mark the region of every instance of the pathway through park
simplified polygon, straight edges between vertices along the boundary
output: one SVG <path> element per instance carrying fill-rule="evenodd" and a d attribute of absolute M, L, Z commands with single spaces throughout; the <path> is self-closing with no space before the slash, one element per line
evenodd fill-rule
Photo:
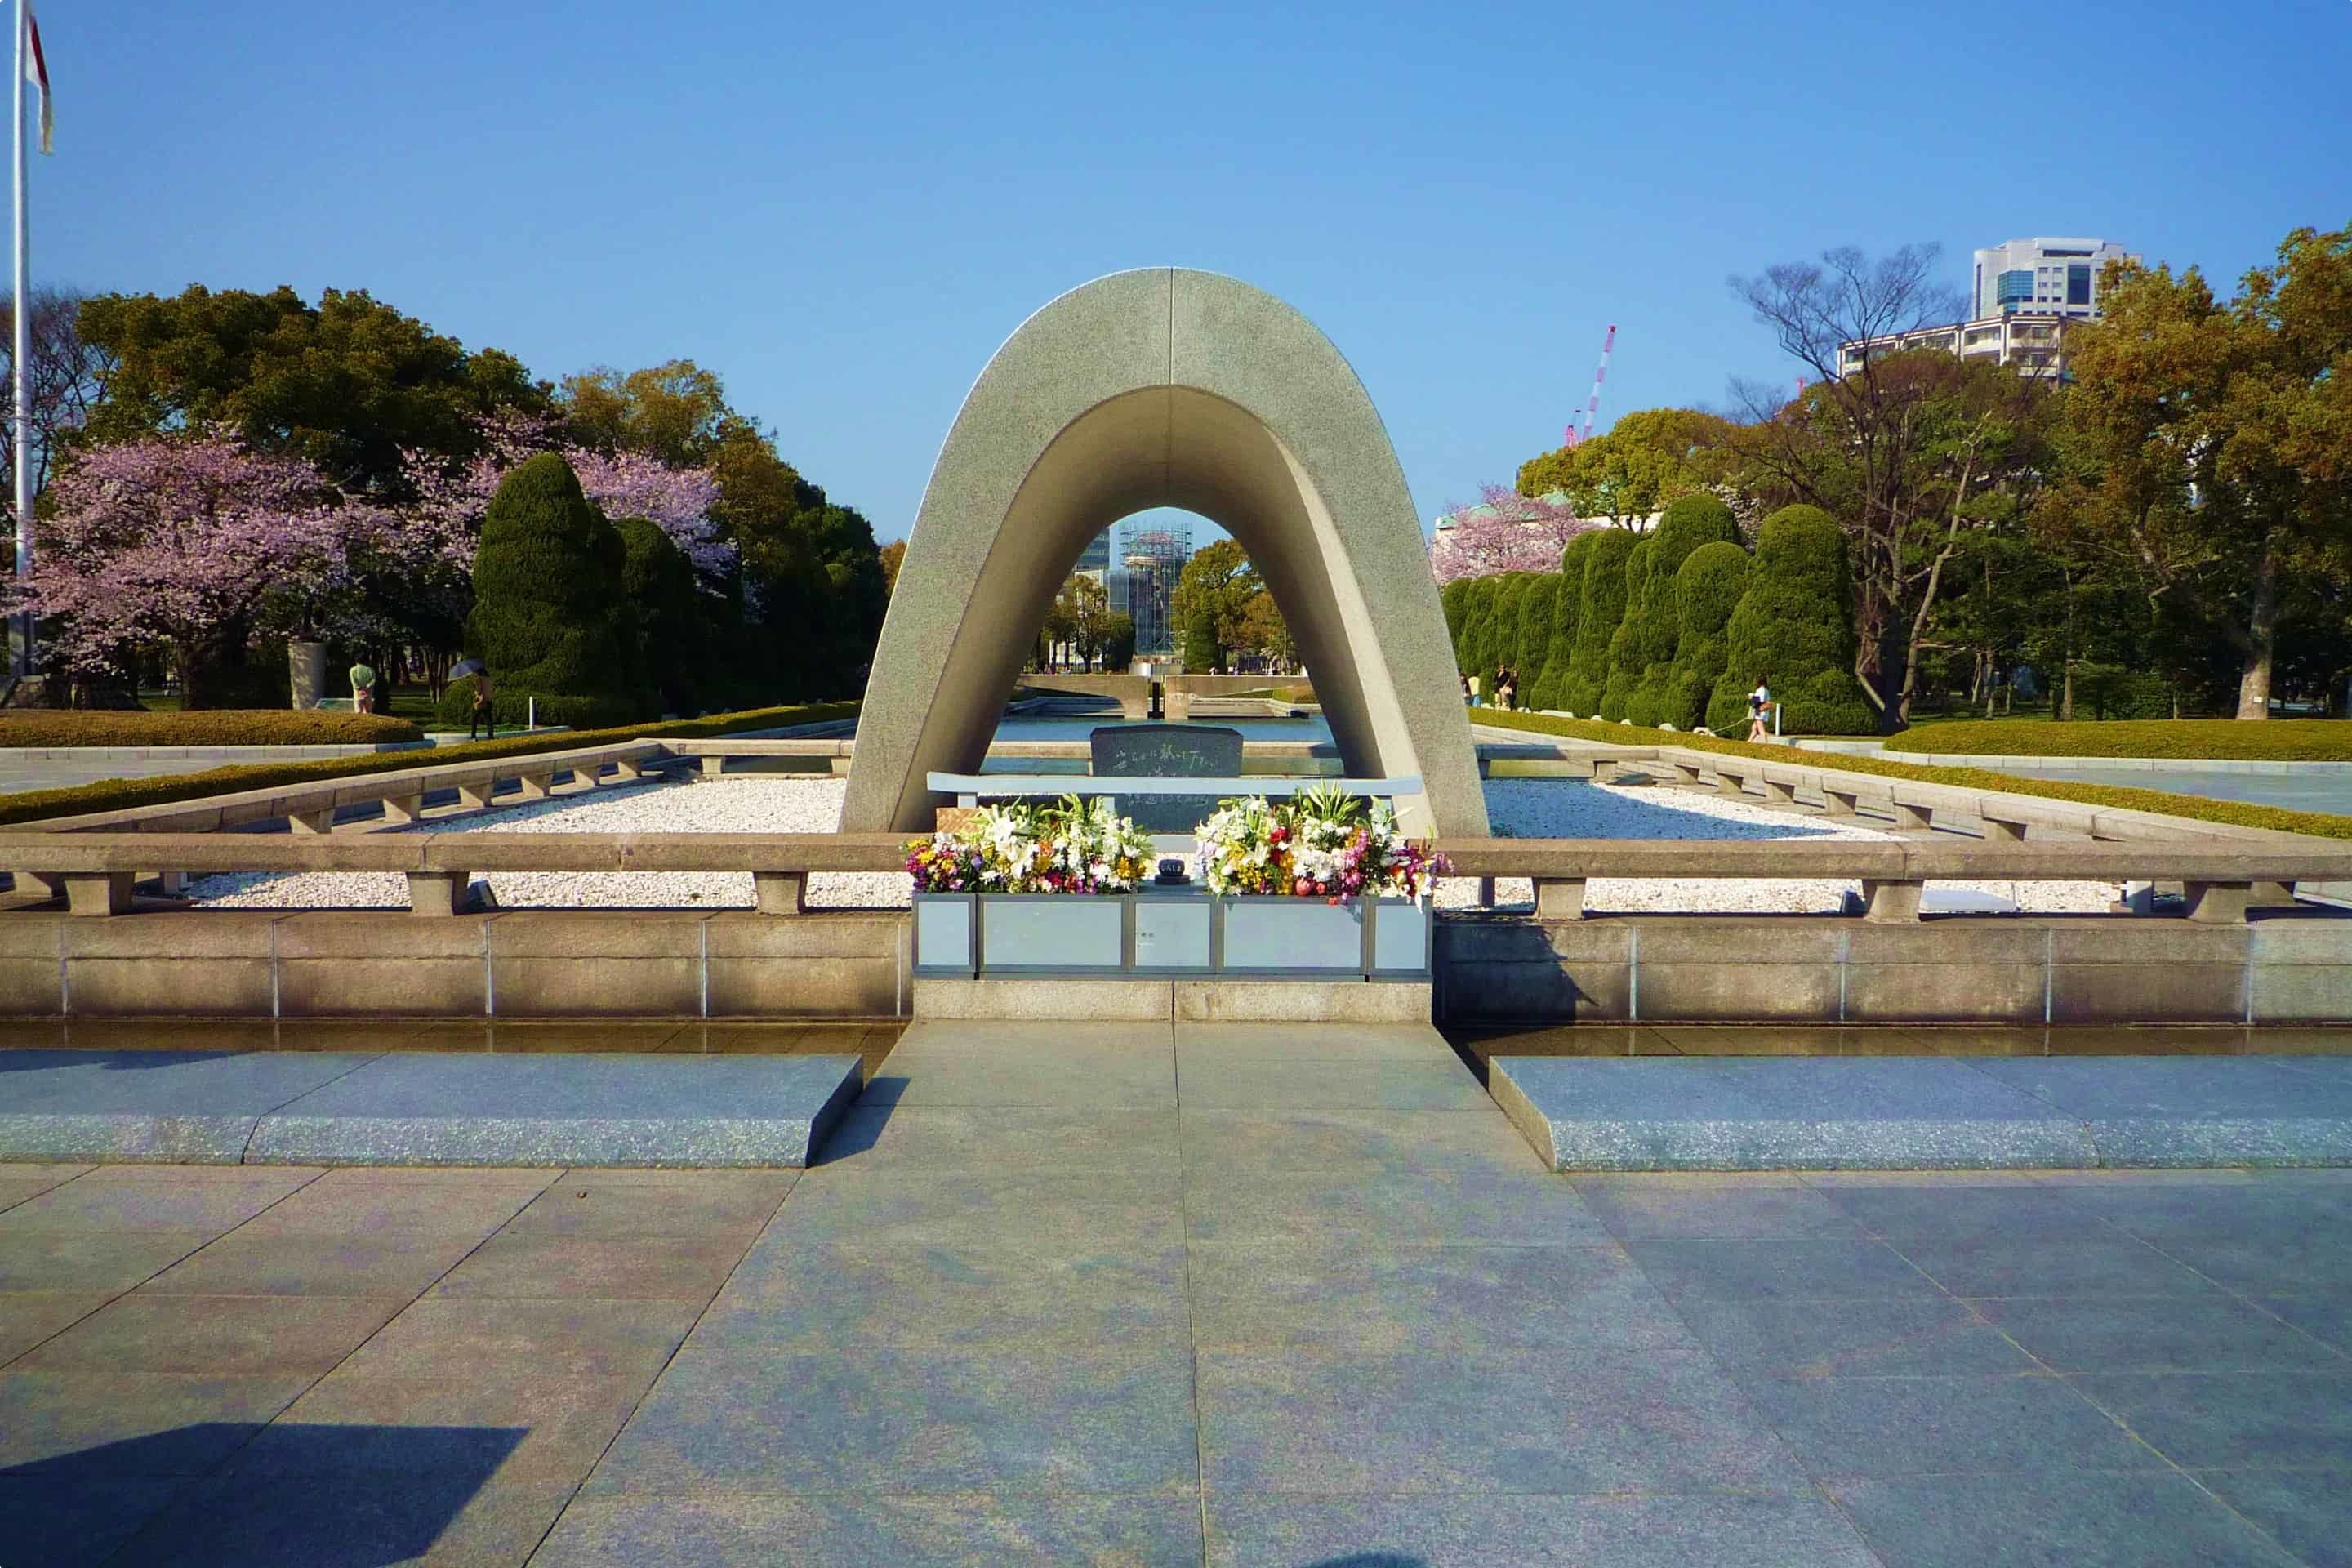
<path fill-rule="evenodd" d="M 910 1027 L 814 1170 L 779 1173 L 0 1167 L 0 1563 L 620 1566 L 1079 1563 L 1433 1568 L 1552 1562 L 1593 1565 L 2341 1564 L 2352 1513 L 2352 1187 L 2338 1172 L 1570 1178 L 1549 1174 L 1434 1032 L 1416 1027 L 922 1024 Z"/>

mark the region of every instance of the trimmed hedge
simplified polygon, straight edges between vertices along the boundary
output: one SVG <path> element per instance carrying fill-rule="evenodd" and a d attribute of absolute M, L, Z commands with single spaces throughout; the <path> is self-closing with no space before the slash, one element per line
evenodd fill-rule
<path fill-rule="evenodd" d="M 1614 722 L 1630 717 L 1625 710 L 1642 674 L 1641 650 L 1633 645 L 1640 631 L 1639 609 L 1647 597 L 1656 544 L 1654 534 L 1642 534 L 1624 561 L 1623 605 L 1606 650 L 1606 673 L 1598 711 L 1600 717 Z"/>
<path fill-rule="evenodd" d="M 2063 723 L 2044 718 L 1941 721 L 1908 731 L 1886 741 L 1887 751 L 1983 755 L 2352 762 L 2352 721 L 2315 719 L 2233 720 L 2126 720 Z"/>
<path fill-rule="evenodd" d="M 1625 608 L 1628 562 L 1641 538 L 1623 528 L 1596 529 L 1582 536 L 1594 542 L 1587 547 L 1575 640 L 1567 674 L 1559 684 L 1558 707 L 1587 716 L 1600 710 L 1609 674 L 1609 648 Z"/>
<path fill-rule="evenodd" d="M 560 455 L 541 452 L 508 473 L 488 508 L 474 565 L 475 606 L 468 620 L 466 652 L 486 661 L 495 686 L 494 710 L 500 722 L 520 722 L 534 707 L 539 721 L 583 729 L 629 723 L 655 717 L 661 708 L 646 677 L 635 609 L 622 589 L 627 552 L 620 533 L 584 497 L 575 475 Z M 452 728 L 468 722 L 476 684 L 470 677 L 450 683 L 439 706 L 439 721 Z"/>
<path fill-rule="evenodd" d="M 625 547 L 622 588 L 635 609 L 642 665 L 659 697 L 663 711 L 689 715 L 700 711 L 716 671 L 706 612 L 692 564 L 666 531 L 647 519 L 632 517 L 615 521 Z"/>
<path fill-rule="evenodd" d="M 1480 672 L 1490 690 L 1496 686 L 1497 669 L 1508 663 L 1517 647 L 1519 613 L 1532 574 L 1524 573 L 1505 574 L 1499 581 L 1481 646 L 1476 649 L 1481 660 Z"/>
<path fill-rule="evenodd" d="M 1481 679 L 1483 692 L 1491 685 L 1491 665 L 1482 671 L 1477 657 L 1483 647 L 1502 579 L 1493 576 L 1474 579 L 1465 597 L 1465 611 L 1462 636 L 1456 646 L 1457 670 Z"/>
<path fill-rule="evenodd" d="M 1704 722 L 1711 693 L 1728 663 L 1727 623 L 1746 588 L 1750 564 L 1747 552 L 1735 542 L 1720 541 L 1698 546 L 1685 558 L 1676 575 L 1679 629 L 1675 653 L 1659 683 L 1656 706 L 1649 721 L 1691 731 Z"/>
<path fill-rule="evenodd" d="M 225 709 L 185 711 L 25 710 L 0 711 L 0 747 L 50 748 L 361 744 L 421 740 L 421 730 L 408 720 L 383 714 L 360 714 L 348 711 L 253 709 Z"/>
<path fill-rule="evenodd" d="M 1469 609 L 1468 595 L 1474 579 L 1457 578 L 1443 585 L 1440 596 L 1450 647 L 1454 649 L 1458 668 L 1463 637 Z"/>
<path fill-rule="evenodd" d="M 1533 575 L 1522 598 L 1518 624 L 1518 635 L 1511 661 L 1520 673 L 1517 700 L 1523 705 L 1531 705 L 1533 687 L 1538 679 L 1548 658 L 1550 631 L 1563 579 L 1557 573 Z"/>
<path fill-rule="evenodd" d="M 1680 497 L 1668 505 L 1650 541 L 1646 578 L 1639 594 L 1632 598 L 1612 649 L 1612 688 L 1629 681 L 1618 717 L 1631 719 L 1636 725 L 1653 725 L 1664 720 L 1686 727 L 1697 721 L 1668 710 L 1668 688 L 1682 635 L 1680 568 L 1694 552 L 1709 544 L 1730 543 L 1737 549 L 1738 530 L 1730 509 L 1715 495 L 1702 493 Z"/>
<path fill-rule="evenodd" d="M 828 721 L 856 716 L 860 704 L 851 701 L 793 705 L 593 731 L 541 731 L 501 739 L 441 746 L 429 752 L 413 751 L 277 763 L 236 764 L 190 773 L 103 781 L 84 785 L 0 795 L 0 825 L 35 823 L 51 818 L 189 800 L 283 784 L 305 784 L 462 762 L 555 752 L 646 738 L 694 738 Z"/>
<path fill-rule="evenodd" d="M 1877 732 L 1876 718 L 1853 673 L 1854 644 L 1849 612 L 1851 589 L 1843 533 L 1832 518 L 1816 507 L 1799 505 L 1782 509 L 1763 521 L 1743 596 L 1727 624 L 1728 660 L 1708 704 L 1708 727 L 1719 732 L 1743 729 L 1748 721 L 1747 695 L 1759 677 L 1765 677 L 1781 708 L 1784 733 L 1816 735 L 1864 735 Z"/>
<path fill-rule="evenodd" d="M 1586 562 L 1596 532 L 1589 529 L 1573 536 L 1564 548 L 1551 631 L 1542 668 L 1530 686 L 1528 706 L 1541 709 L 1562 708 L 1582 605 L 1582 585 Z"/>
<path fill-rule="evenodd" d="M 1753 745 L 1713 736 L 1696 736 L 1529 713 L 1480 714 L 1479 724 L 1604 742 L 1676 746 L 1851 773 L 2154 813 L 2229 825 L 2352 840 L 2352 816 L 2309 812 L 2152 790 L 2022 777 L 1983 768 L 1936 766 L 1893 762 L 1881 757 L 1809 752 L 1780 745 Z"/>

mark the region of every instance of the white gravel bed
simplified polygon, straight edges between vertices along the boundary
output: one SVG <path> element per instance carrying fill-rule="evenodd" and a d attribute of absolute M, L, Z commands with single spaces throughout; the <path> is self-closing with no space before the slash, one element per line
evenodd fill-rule
<path fill-rule="evenodd" d="M 615 786 L 387 831 L 408 832 L 828 832 L 836 830 L 846 784 L 837 777 L 738 774 L 716 779 Z M 1823 837 L 1884 840 L 1890 833 L 1790 814 L 1699 792 L 1548 779 L 1498 779 L 1485 784 L 1491 823 L 1499 835 L 1521 837 L 1634 837 L 1710 840 Z M 751 875 L 745 873 L 492 873 L 484 877 L 501 907 L 752 907 Z M 1603 879 L 1587 884 L 1587 908 L 1599 910 L 1799 912 L 1835 911 L 1859 880 L 1806 879 L 1633 880 Z M 193 878 L 187 894 L 207 906 L 255 908 L 406 908 L 406 879 L 389 873 L 255 874 Z M 2104 911 L 2120 892 L 2112 883 L 1932 883 L 1982 889 L 2037 911 Z M 891 872 L 817 874 L 810 879 L 809 902 L 817 907 L 904 907 L 910 901 L 906 876 Z M 1440 908 L 1475 904 L 1476 880 L 1447 878 L 1435 890 Z M 1498 906 L 1532 907 L 1532 883 L 1507 878 L 1496 884 Z"/>

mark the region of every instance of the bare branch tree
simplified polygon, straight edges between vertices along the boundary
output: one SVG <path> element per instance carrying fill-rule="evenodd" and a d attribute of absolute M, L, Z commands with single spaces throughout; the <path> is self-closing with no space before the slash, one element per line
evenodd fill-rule
<path fill-rule="evenodd" d="M 59 439 L 80 427 L 103 389 L 103 378 L 110 366 L 107 354 L 81 339 L 78 319 L 84 294 L 76 289 L 43 286 L 34 291 L 31 307 L 30 407 L 33 430 L 33 489 L 37 498 L 46 488 L 56 463 Z M 0 302 L 0 515 L 14 520 L 15 440 L 13 305 Z"/>

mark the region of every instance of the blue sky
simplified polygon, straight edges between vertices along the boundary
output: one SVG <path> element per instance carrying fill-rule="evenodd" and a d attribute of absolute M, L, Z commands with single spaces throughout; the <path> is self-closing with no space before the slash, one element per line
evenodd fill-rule
<path fill-rule="evenodd" d="M 895 538 L 910 521 L 944 431 L 986 356 L 1039 303 L 1104 271 L 1172 262 L 1236 274 L 1301 307 L 1350 358 L 1386 419 L 1423 520 L 1552 444 L 1585 398 L 1604 326 L 1621 326 L 1602 412 L 1724 399 L 1727 379 L 1793 374 L 1723 279 L 1835 245 L 1940 241 L 1955 284 L 1975 247 L 2041 233 L 2099 235 L 2231 280 L 2294 226 L 2352 218 L 2352 3 L 2047 7 L 1927 5 L 1318 5 L 806 6 L 764 0 L 352 5 L 47 1 L 38 8 L 58 97 L 58 154 L 35 161 L 36 278 L 92 289 L 360 286 L 473 344 L 509 348 L 542 374 L 689 356 L 722 374 L 736 404 L 771 425 L 786 457 Z"/>

